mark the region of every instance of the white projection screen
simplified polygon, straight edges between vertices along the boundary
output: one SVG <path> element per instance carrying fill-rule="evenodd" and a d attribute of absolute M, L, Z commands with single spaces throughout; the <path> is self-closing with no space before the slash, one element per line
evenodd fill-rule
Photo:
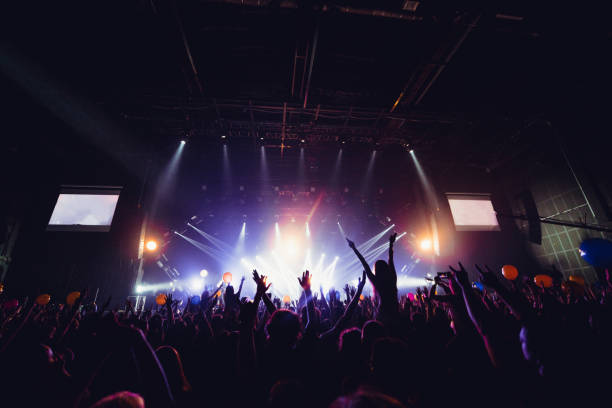
<path fill-rule="evenodd" d="M 107 232 L 110 230 L 119 196 L 121 191 L 119 187 L 66 187 L 61 189 L 49 221 L 47 228 L 48 231 L 82 231 Z"/>
<path fill-rule="evenodd" d="M 455 226 L 457 231 L 499 231 L 500 229 L 496 214 L 491 201 L 489 194 L 450 193 L 446 193 Z"/>

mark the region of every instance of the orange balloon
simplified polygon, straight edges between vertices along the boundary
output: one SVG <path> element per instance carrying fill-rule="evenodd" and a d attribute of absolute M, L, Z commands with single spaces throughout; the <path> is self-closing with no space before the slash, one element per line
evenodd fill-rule
<path fill-rule="evenodd" d="M 539 274 L 535 276 L 534 277 L 534 283 L 538 286 L 545 288 L 549 288 L 553 286 L 553 282 L 552 278 L 548 275 L 543 274 Z"/>
<path fill-rule="evenodd" d="M 584 277 L 577 275 L 570 275 L 569 278 L 569 280 L 578 284 L 582 286 L 584 286 L 585 282 Z"/>
<path fill-rule="evenodd" d="M 167 295 L 162 293 L 161 293 L 157 295 L 155 300 L 158 305 L 165 305 L 167 300 Z"/>
<path fill-rule="evenodd" d="M 67 295 L 66 302 L 69 305 L 73 305 L 76 301 L 81 296 L 80 292 L 76 291 L 73 291 Z"/>
<path fill-rule="evenodd" d="M 216 292 L 215 296 L 220 297 L 222 293 L 221 294 L 221 290 L 220 290 Z"/>
<path fill-rule="evenodd" d="M 35 302 L 39 305 L 45 305 L 49 303 L 50 299 L 51 298 L 49 294 L 40 294 L 35 300 Z"/>
<path fill-rule="evenodd" d="M 360 296 L 360 300 L 362 301 L 366 298 L 365 297 L 362 293 Z"/>
<path fill-rule="evenodd" d="M 227 283 L 229 284 L 232 280 L 232 274 L 229 272 L 225 272 L 223 275 L 223 282 Z"/>
<path fill-rule="evenodd" d="M 284 297 L 283 295 L 283 303 L 287 304 L 290 303 L 291 300 L 289 295 L 285 295 Z"/>
<path fill-rule="evenodd" d="M 518 271 L 516 267 L 512 265 L 504 265 L 502 268 L 502 275 L 508 280 L 515 280 L 518 276 Z"/>

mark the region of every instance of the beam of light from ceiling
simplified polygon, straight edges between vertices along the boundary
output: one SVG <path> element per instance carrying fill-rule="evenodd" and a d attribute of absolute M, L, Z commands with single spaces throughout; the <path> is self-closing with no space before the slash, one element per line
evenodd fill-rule
<path fill-rule="evenodd" d="M 318 208 L 323 197 L 323 193 L 321 191 L 318 196 L 311 209 L 307 217 L 307 223 L 310 222 L 311 219 Z"/>
<path fill-rule="evenodd" d="M 232 247 L 221 240 L 211 235 L 189 223 L 186 224 L 200 235 L 224 253 L 229 254 L 233 251 Z"/>
<path fill-rule="evenodd" d="M 185 143 L 179 143 L 177 148 L 174 153 L 169 162 L 161 172 L 155 189 L 153 195 L 151 210 L 152 217 L 156 214 L 160 204 L 168 198 L 175 184 L 178 173 L 179 164 L 182 156 L 182 152 L 184 151 Z"/>
<path fill-rule="evenodd" d="M 234 252 L 237 253 L 241 253 L 244 251 L 246 236 L 246 222 L 243 222 L 235 248 Z"/>
<path fill-rule="evenodd" d="M 363 183 L 361 187 L 361 195 L 366 196 L 370 188 L 371 182 L 373 177 L 375 162 L 377 151 L 373 150 L 370 157 L 367 168 L 366 173 L 363 179 Z"/>
<path fill-rule="evenodd" d="M 266 150 L 265 146 L 260 146 L 260 162 L 261 192 L 263 194 L 270 190 L 270 178 L 267 161 Z"/>
<path fill-rule="evenodd" d="M 184 239 L 191 244 L 203 252 L 220 262 L 224 262 L 228 259 L 227 256 L 220 251 L 208 246 L 203 244 L 184 235 L 176 231 L 174 233 Z"/>
<path fill-rule="evenodd" d="M 232 175 L 230 162 L 228 148 L 227 144 L 223 144 L 222 149 L 222 165 L 223 171 L 222 178 L 224 186 L 225 191 L 227 192 L 231 191 L 232 187 Z"/>
<path fill-rule="evenodd" d="M 298 191 L 304 191 L 304 190 L 306 183 L 306 167 L 304 153 L 304 148 L 300 147 L 298 166 L 297 181 Z"/>
<path fill-rule="evenodd" d="M 438 200 L 436 191 L 433 185 L 429 180 L 423 168 L 420 163 L 414 150 L 410 150 L 409 154 L 411 157 L 415 166 L 418 177 L 424 192 L 427 203 L 431 214 L 430 219 L 433 238 L 433 245 L 435 254 L 439 256 L 440 252 L 439 241 L 437 224 L 435 214 L 440 211 L 440 205 Z"/>
<path fill-rule="evenodd" d="M 332 172 L 332 176 L 330 180 L 330 184 L 332 188 L 336 187 L 338 185 L 340 176 L 342 159 L 342 153 L 343 153 L 342 149 L 339 149 L 335 162 L 334 167 Z"/>
<path fill-rule="evenodd" d="M 305 233 L 307 238 L 310 238 L 311 234 L 309 226 L 309 224 L 307 221 L 305 224 Z"/>

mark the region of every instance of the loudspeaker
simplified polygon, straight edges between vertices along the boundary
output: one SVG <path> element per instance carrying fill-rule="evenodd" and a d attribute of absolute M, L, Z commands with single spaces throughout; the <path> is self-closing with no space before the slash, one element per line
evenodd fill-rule
<path fill-rule="evenodd" d="M 527 232 L 528 240 L 537 244 L 541 244 L 542 240 L 541 224 L 536 204 L 532 194 L 529 190 L 525 190 L 520 193 L 517 196 L 524 213 L 527 217 L 527 221 L 524 221 L 521 230 Z"/>

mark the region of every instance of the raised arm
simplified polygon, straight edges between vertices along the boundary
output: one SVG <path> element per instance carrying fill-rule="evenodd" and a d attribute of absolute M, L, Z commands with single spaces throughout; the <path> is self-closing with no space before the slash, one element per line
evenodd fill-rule
<path fill-rule="evenodd" d="M 393 275 L 396 275 L 396 271 L 395 269 L 393 256 L 394 250 L 394 244 L 396 240 L 397 236 L 397 233 L 393 233 L 395 234 L 390 235 L 389 240 L 388 262 L 391 271 Z"/>
<path fill-rule="evenodd" d="M 344 326 L 350 319 L 360 299 L 366 280 L 366 273 L 364 269 L 361 279 L 360 278 L 358 285 L 357 290 L 352 298 L 350 303 L 347 306 L 343 314 L 333 327 L 325 333 L 321 335 L 321 338 L 325 338 L 334 335 L 339 335 L 341 330 Z"/>
<path fill-rule="evenodd" d="M 365 271 L 368 278 L 374 285 L 376 288 L 376 278 L 364 257 L 362 255 L 358 250 L 356 247 L 354 242 L 347 238 L 346 239 L 347 241 L 349 246 L 354 252 L 360 261 Z"/>
<path fill-rule="evenodd" d="M 305 332 L 310 333 L 314 328 L 318 326 L 317 316 L 315 310 L 314 302 L 311 290 L 311 282 L 312 276 L 307 269 L 302 275 L 301 280 L 298 276 L 298 281 L 304 292 L 305 297 L 306 301 L 307 311 L 307 322 L 305 328 Z"/>
<path fill-rule="evenodd" d="M 502 300 L 516 317 L 520 320 L 527 318 L 532 313 L 532 309 L 524 302 L 522 297 L 510 292 L 495 276 L 495 275 L 487 265 L 484 270 L 477 265 L 476 266 L 477 270 L 479 271 L 482 283 L 486 286 L 494 289 Z"/>

